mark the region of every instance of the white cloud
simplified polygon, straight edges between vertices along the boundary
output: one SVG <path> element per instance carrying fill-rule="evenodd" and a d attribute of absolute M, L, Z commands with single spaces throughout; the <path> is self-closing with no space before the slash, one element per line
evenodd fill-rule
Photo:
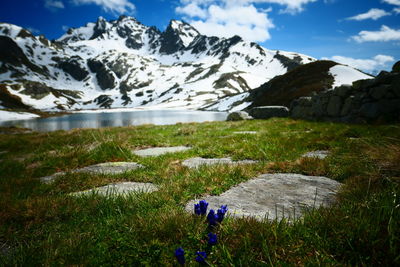
<path fill-rule="evenodd" d="M 359 43 L 368 42 L 380 42 L 395 41 L 399 41 L 400 39 L 400 30 L 393 29 L 387 26 L 383 25 L 382 25 L 380 30 L 378 31 L 363 31 L 359 32 L 359 34 L 355 36 L 352 36 L 351 39 L 352 39 Z"/>
<path fill-rule="evenodd" d="M 354 20 L 358 21 L 365 20 L 369 19 L 376 20 L 382 17 L 386 16 L 391 15 L 391 13 L 381 9 L 373 8 L 368 11 L 369 12 L 364 13 L 351 17 L 347 18 L 347 20 Z"/>
<path fill-rule="evenodd" d="M 400 0 L 382 0 L 383 3 L 387 3 L 388 4 L 400 6 Z"/>
<path fill-rule="evenodd" d="M 63 9 L 64 7 L 64 5 L 62 1 L 56 0 L 45 0 L 45 8 L 46 8 L 53 11 L 59 9 Z"/>
<path fill-rule="evenodd" d="M 203 9 L 205 16 L 201 17 L 197 15 L 192 16 L 200 19 L 196 20 L 192 19 L 188 22 L 203 34 L 212 36 L 225 37 L 231 37 L 234 35 L 238 35 L 249 41 L 258 41 L 262 42 L 271 38 L 268 30 L 274 27 L 273 23 L 268 17 L 267 13 L 259 11 L 252 5 L 231 5 L 227 6 L 211 5 L 207 9 Z M 191 16 L 187 12 L 186 15 Z"/>
<path fill-rule="evenodd" d="M 325 59 L 329 59 L 337 62 L 343 64 L 368 72 L 376 71 L 385 67 L 387 67 L 387 64 L 396 60 L 392 56 L 384 55 L 376 55 L 376 56 L 370 59 L 357 59 L 349 57 L 339 56 L 334 56 L 330 58 L 323 58 Z"/>
<path fill-rule="evenodd" d="M 128 0 L 72 0 L 72 2 L 76 5 L 94 4 L 102 7 L 104 11 L 117 14 L 129 13 L 134 11 L 135 9 L 135 5 L 133 4 Z"/>
<path fill-rule="evenodd" d="M 393 9 L 393 10 L 396 14 L 400 14 L 400 7 L 396 8 Z"/>
<path fill-rule="evenodd" d="M 262 42 L 271 38 L 269 30 L 275 27 L 271 19 L 269 18 L 268 13 L 272 11 L 270 4 L 277 4 L 284 7 L 279 13 L 286 13 L 295 14 L 303 11 L 306 4 L 318 1 L 319 0 L 180 0 L 175 12 L 184 16 L 184 19 L 198 29 L 202 34 L 223 37 L 230 37 L 234 35 L 239 35 L 249 41 L 257 41 Z"/>
<path fill-rule="evenodd" d="M 177 7 L 175 11 L 180 14 L 189 15 L 187 16 L 193 17 L 206 18 L 207 16 L 207 12 L 203 9 L 199 7 L 196 3 L 191 3 L 187 5 L 182 7 Z"/>

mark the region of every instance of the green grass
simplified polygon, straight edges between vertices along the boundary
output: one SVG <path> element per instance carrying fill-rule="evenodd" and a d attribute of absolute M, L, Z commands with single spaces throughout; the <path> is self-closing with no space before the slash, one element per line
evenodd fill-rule
<path fill-rule="evenodd" d="M 263 173 L 292 172 L 310 175 L 323 175 L 344 183 L 334 206 L 309 211 L 302 220 L 289 224 L 284 221 L 258 221 L 251 219 L 227 219 L 216 230 L 219 240 L 208 259 L 212 266 L 289 266 L 318 265 L 329 266 L 378 265 L 400 265 L 400 125 L 374 126 L 363 126 L 297 121 L 286 119 L 273 119 L 264 121 L 224 122 L 162 126 L 147 125 L 136 127 L 94 129 L 22 134 L 0 134 L 0 151 L 9 151 L 0 155 L 0 265 L 23 266 L 46 265 L 50 266 L 69 265 L 146 265 L 150 266 L 177 265 L 174 255 L 175 249 L 181 246 L 187 251 L 187 265 L 195 265 L 194 252 L 206 249 L 207 229 L 203 219 L 184 212 L 184 205 L 191 199 L 210 194 L 220 194 L 233 186 Z M 74 198 L 67 194 L 118 181 L 152 182 L 161 188 L 158 192 L 111 199 L 97 196 Z M 68 172 L 77 168 L 108 161 L 132 161 L 143 164 L 145 168 L 114 176 L 74 173 Z M 233 167 L 225 166 L 203 167 L 194 171 L 181 166 L 181 161 L 194 156 L 205 157 L 227 157 L 258 160 L 259 164 Z M 173 146 L 190 145 L 193 150 L 151 158 L 141 158 L 130 152 L 134 149 L 156 146 Z M 300 159 L 301 154 L 314 150 L 328 150 L 332 153 L 326 160 Z M 38 178 L 65 170 L 67 174 L 50 185 L 41 184 Z M 233 131 L 258 131 L 257 135 L 235 135 Z"/>

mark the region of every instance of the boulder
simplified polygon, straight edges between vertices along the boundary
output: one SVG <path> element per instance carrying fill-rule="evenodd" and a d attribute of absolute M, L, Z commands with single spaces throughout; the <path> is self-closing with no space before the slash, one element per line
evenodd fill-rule
<path fill-rule="evenodd" d="M 249 113 L 253 118 L 258 119 L 268 119 L 274 117 L 288 117 L 289 115 L 289 110 L 287 107 L 283 106 L 259 106 L 261 107 L 256 107 L 251 109 Z"/>
<path fill-rule="evenodd" d="M 379 86 L 371 88 L 370 90 L 370 94 L 373 98 L 378 100 L 381 99 L 388 93 L 390 85 L 389 85 L 384 84 Z"/>
<path fill-rule="evenodd" d="M 229 114 L 227 118 L 227 121 L 235 121 L 248 120 L 253 119 L 247 112 L 243 111 L 238 111 L 230 113 Z"/>
<path fill-rule="evenodd" d="M 328 103 L 327 110 L 327 114 L 330 116 L 334 117 L 339 115 L 342 107 L 342 98 L 339 96 L 332 96 L 329 101 Z"/>

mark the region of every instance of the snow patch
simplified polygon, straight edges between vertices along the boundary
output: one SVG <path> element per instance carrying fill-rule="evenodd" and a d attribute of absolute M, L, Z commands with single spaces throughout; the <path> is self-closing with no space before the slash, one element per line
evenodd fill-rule
<path fill-rule="evenodd" d="M 355 69 L 348 66 L 338 64 L 330 68 L 329 72 L 334 78 L 334 82 L 332 86 L 332 88 L 347 84 L 350 85 L 355 81 L 363 79 L 372 79 L 373 77 L 369 75 L 363 73 Z"/>
<path fill-rule="evenodd" d="M 19 120 L 24 120 L 36 118 L 40 117 L 40 116 L 35 114 L 24 112 L 12 112 L 8 111 L 0 110 L 0 121 Z"/>

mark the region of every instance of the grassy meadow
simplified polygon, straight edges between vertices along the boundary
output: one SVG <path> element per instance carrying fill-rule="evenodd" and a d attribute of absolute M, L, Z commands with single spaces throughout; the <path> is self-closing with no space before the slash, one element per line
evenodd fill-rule
<path fill-rule="evenodd" d="M 271 119 L 236 122 L 217 122 L 163 126 L 148 125 L 116 128 L 88 129 L 42 133 L 0 133 L 0 266 L 51 266 L 70 265 L 105 266 L 117 265 L 136 266 L 179 266 L 173 254 L 179 246 L 186 250 L 186 266 L 196 266 L 195 252 L 207 249 L 207 225 L 201 217 L 184 212 L 184 206 L 189 200 L 209 194 L 218 195 L 235 185 L 264 173 L 295 173 L 329 177 L 344 184 L 333 207 L 309 210 L 303 219 L 290 224 L 284 221 L 258 221 L 247 218 L 239 219 L 227 218 L 215 231 L 218 236 L 218 244 L 209 249 L 207 264 L 213 266 L 370 266 L 400 266 L 400 125 L 371 126 L 299 121 L 288 119 Z M 151 182 L 159 186 L 160 190 L 149 194 L 133 194 L 128 197 L 107 198 L 95 195 L 77 198 L 67 194 L 119 181 Z M 142 164 L 145 168 L 113 176 L 69 172 L 80 167 L 111 161 L 130 161 Z M 214 166 L 189 169 L 181 165 L 181 161 L 193 157 L 231 157 L 236 160 L 247 159 L 259 160 L 258 164 L 238 166 Z M 157 146 L 175 146 L 179 145 L 192 146 L 192 150 L 155 157 L 142 158 L 133 154 L 132 150 Z M 302 154 L 315 150 L 328 150 L 332 153 L 325 160 L 300 158 Z M 39 178 L 61 171 L 67 172 L 52 184 L 41 184 Z M 233 133 L 236 131 L 258 131 L 255 135 Z"/>

